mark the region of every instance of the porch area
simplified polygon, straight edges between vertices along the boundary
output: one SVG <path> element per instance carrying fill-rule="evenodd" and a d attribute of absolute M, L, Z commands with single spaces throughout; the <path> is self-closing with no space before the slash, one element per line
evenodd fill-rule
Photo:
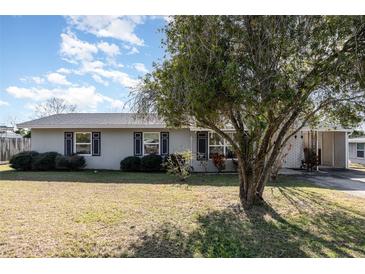
<path fill-rule="evenodd" d="M 347 140 L 348 136 L 346 131 L 332 131 L 311 130 L 303 131 L 301 133 L 303 141 L 303 159 L 300 167 L 307 169 L 309 168 L 318 170 L 322 168 L 348 168 L 348 151 Z"/>

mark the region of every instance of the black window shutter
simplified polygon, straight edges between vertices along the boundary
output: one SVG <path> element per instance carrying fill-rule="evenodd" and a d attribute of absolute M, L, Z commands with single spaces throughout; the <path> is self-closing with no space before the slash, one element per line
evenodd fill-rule
<path fill-rule="evenodd" d="M 201 132 L 197 132 L 197 160 L 207 160 L 208 158 L 208 132 L 206 131 L 199 131 Z"/>
<path fill-rule="evenodd" d="M 134 156 L 142 156 L 142 132 L 134 132 Z"/>
<path fill-rule="evenodd" d="M 73 153 L 73 132 L 64 132 L 64 155 L 67 156 L 71 156 Z"/>
<path fill-rule="evenodd" d="M 95 156 L 100 156 L 101 154 L 101 133 L 99 132 L 92 132 L 92 155 Z"/>
<path fill-rule="evenodd" d="M 169 153 L 169 132 L 161 132 L 160 136 L 161 142 L 161 155 L 164 156 L 168 155 Z"/>

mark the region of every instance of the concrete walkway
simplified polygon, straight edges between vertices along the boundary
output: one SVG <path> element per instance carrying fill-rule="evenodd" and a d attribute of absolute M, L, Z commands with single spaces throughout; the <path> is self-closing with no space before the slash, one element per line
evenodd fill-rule
<path fill-rule="evenodd" d="M 304 178 L 320 186 L 340 190 L 349 194 L 360 197 L 365 198 L 365 172 L 350 169 L 346 170 L 337 170 L 326 170 L 317 172 L 309 173 L 303 173 L 300 177 Z"/>

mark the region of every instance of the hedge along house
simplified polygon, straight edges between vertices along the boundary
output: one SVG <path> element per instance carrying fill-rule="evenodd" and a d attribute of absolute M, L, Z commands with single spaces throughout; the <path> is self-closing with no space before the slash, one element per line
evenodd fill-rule
<path fill-rule="evenodd" d="M 32 132 L 32 150 L 40 152 L 55 151 L 65 155 L 77 154 L 85 156 L 88 169 L 119 169 L 121 160 L 128 156 L 142 156 L 150 154 L 159 154 L 163 156 L 187 150 L 192 151 L 193 159 L 191 164 L 196 172 L 215 172 L 216 170 L 211 160 L 212 154 L 217 153 L 224 154 L 227 159 L 226 164 L 226 171 L 231 171 L 235 169 L 234 153 L 229 143 L 214 132 L 200 128 L 167 128 L 163 121 L 152 115 L 145 117 L 130 113 L 73 113 L 71 114 L 58 114 L 18 124 L 18 128 L 29 128 Z M 314 130 L 304 128 L 287 143 L 281 165 L 288 168 L 300 168 L 304 159 L 304 149 L 308 148 L 316 151 L 320 162 L 320 166 L 342 168 L 347 168 L 347 136 L 348 130 L 332 128 L 322 128 Z M 227 127 L 226 131 L 234 135 L 234 130 Z"/>
<path fill-rule="evenodd" d="M 349 161 L 353 163 L 356 163 L 365 164 L 365 137 L 360 137 L 362 138 L 351 138 L 348 140 L 349 152 Z"/>

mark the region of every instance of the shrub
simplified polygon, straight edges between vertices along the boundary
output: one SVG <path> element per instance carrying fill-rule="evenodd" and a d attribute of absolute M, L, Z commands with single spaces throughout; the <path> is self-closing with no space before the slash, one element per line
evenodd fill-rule
<path fill-rule="evenodd" d="M 32 161 L 32 170 L 40 170 L 44 171 L 49 170 L 54 170 L 55 168 L 55 161 L 56 157 L 60 155 L 59 153 L 55 152 L 45 152 L 47 153 L 42 153 L 35 156 Z"/>
<path fill-rule="evenodd" d="M 220 172 L 224 170 L 225 168 L 225 159 L 224 155 L 218 153 L 214 153 L 212 159 L 212 161 L 215 167 L 217 168 L 218 172 Z"/>
<path fill-rule="evenodd" d="M 56 158 L 55 163 L 56 169 L 67 170 L 78 170 L 83 168 L 86 166 L 86 162 L 84 157 L 82 156 L 74 155 L 70 156 L 66 156 L 58 155 Z"/>
<path fill-rule="evenodd" d="M 67 156 L 59 155 L 55 158 L 55 168 L 59 170 L 68 170 L 70 168 L 69 165 L 69 161 Z"/>
<path fill-rule="evenodd" d="M 139 157 L 135 156 L 131 156 L 124 158 L 120 163 L 120 167 L 122 171 L 139 171 L 141 167 L 141 160 Z"/>
<path fill-rule="evenodd" d="M 26 171 L 27 170 L 31 170 L 32 166 L 32 162 L 34 157 L 36 157 L 39 153 L 35 151 L 28 151 L 26 152 L 21 152 L 15 155 L 13 155 L 9 162 L 11 167 L 17 170 L 22 170 Z"/>
<path fill-rule="evenodd" d="M 182 151 L 184 152 L 179 152 L 171 155 L 167 157 L 166 162 L 162 165 L 166 168 L 168 173 L 172 174 L 180 178 L 181 181 L 185 181 L 190 175 L 191 173 L 191 169 L 190 162 L 192 158 L 192 155 L 190 151 Z"/>
<path fill-rule="evenodd" d="M 161 171 L 163 158 L 159 155 L 154 154 L 150 154 L 143 157 L 142 156 L 141 163 L 141 170 L 144 171 Z"/>
<path fill-rule="evenodd" d="M 78 170 L 84 168 L 86 166 L 86 162 L 84 157 L 83 156 L 73 155 L 71 156 L 69 156 L 70 168 L 72 170 Z"/>

